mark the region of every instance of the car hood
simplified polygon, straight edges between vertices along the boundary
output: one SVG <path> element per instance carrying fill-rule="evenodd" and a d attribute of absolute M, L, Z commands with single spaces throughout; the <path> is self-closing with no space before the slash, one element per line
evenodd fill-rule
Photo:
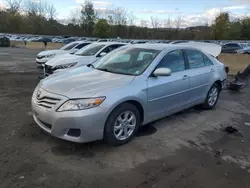
<path fill-rule="evenodd" d="M 65 96 L 69 98 L 84 98 L 93 96 L 95 93 L 120 87 L 130 84 L 134 80 L 135 76 L 117 74 L 101 71 L 84 66 L 85 67 L 80 67 L 69 70 L 59 74 L 52 75 L 48 77 L 41 81 L 41 87 L 45 90 L 49 92 Z"/>
<path fill-rule="evenodd" d="M 56 54 L 60 53 L 61 50 L 46 50 L 48 51 L 43 51 L 38 54 L 39 56 L 43 56 Z"/>
<path fill-rule="evenodd" d="M 57 56 L 47 62 L 46 65 L 48 65 L 54 67 L 58 65 L 62 65 L 66 64 L 73 63 L 77 62 L 78 63 L 77 66 L 81 65 L 85 65 L 91 63 L 96 59 L 95 56 L 80 56 L 72 54 L 65 54 L 63 55 Z"/>

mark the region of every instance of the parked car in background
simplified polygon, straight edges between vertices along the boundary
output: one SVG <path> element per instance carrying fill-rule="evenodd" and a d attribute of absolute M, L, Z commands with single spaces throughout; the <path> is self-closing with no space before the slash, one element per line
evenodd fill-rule
<path fill-rule="evenodd" d="M 129 42 L 132 44 L 143 44 L 149 42 L 145 40 L 133 40 Z"/>
<path fill-rule="evenodd" d="M 109 42 L 109 40 L 107 39 L 100 39 L 96 42 Z"/>
<path fill-rule="evenodd" d="M 74 142 L 89 142 L 103 139 L 108 143 L 112 145 L 118 145 L 125 144 L 133 138 L 139 127 L 161 118 L 196 105 L 201 105 L 206 109 L 211 109 L 216 106 L 223 83 L 227 76 L 224 65 L 215 58 L 219 54 L 212 51 L 211 55 L 199 49 L 199 44 L 190 43 L 190 45 L 144 44 L 127 45 L 117 50 L 98 60 L 92 65 L 76 68 L 57 74 L 48 77 L 42 80 L 33 92 L 32 101 L 32 108 L 34 120 L 40 128 L 52 135 L 59 138 Z"/>
<path fill-rule="evenodd" d="M 65 39 L 61 39 L 60 42 L 66 44 L 68 44 L 77 40 L 74 38 L 67 38 Z"/>
<path fill-rule="evenodd" d="M 10 46 L 10 42 L 9 38 L 6 37 L 2 35 L 0 35 L 0 47 L 9 47 Z"/>
<path fill-rule="evenodd" d="M 56 71 L 61 71 L 69 68 L 81 66 L 93 63 L 94 62 L 101 57 L 102 57 L 114 50 L 120 47 L 125 45 L 124 43 L 108 42 L 100 42 L 96 43 L 93 43 L 80 50 L 73 54 L 67 54 L 59 56 L 56 57 L 50 60 L 46 63 L 45 64 L 45 76 L 48 76 L 52 74 Z"/>
<path fill-rule="evenodd" d="M 242 47 L 239 43 L 227 43 L 226 45 L 225 43 L 222 47 L 222 53 L 237 53 L 237 51 L 243 49 L 243 45 Z"/>
<path fill-rule="evenodd" d="M 237 51 L 238 54 L 250 54 L 250 47 L 245 47 L 245 48 L 238 50 Z"/>
<path fill-rule="evenodd" d="M 57 55 L 67 54 L 74 53 L 80 49 L 86 46 L 92 42 L 82 41 L 76 41 L 78 42 L 73 42 L 68 44 L 64 46 L 59 49 L 55 50 L 49 50 L 43 51 L 38 54 L 36 58 L 36 62 L 38 66 L 44 66 L 44 65 L 47 61 L 51 59 Z"/>

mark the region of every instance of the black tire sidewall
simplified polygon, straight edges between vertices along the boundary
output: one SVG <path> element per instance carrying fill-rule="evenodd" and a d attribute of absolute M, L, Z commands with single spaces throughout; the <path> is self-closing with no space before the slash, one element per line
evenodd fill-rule
<path fill-rule="evenodd" d="M 108 144 L 116 146 L 122 145 L 128 142 L 133 138 L 137 131 L 139 127 L 141 122 L 139 110 L 132 104 L 128 103 L 123 103 L 114 109 L 110 114 L 105 124 L 104 133 L 104 139 Z M 122 113 L 126 111 L 130 111 L 134 113 L 136 117 L 136 126 L 134 131 L 131 135 L 130 137 L 125 140 L 118 140 L 115 136 L 113 132 L 114 124 L 116 120 L 116 118 Z"/>
<path fill-rule="evenodd" d="M 218 101 L 220 95 L 221 87 L 216 83 L 214 83 L 207 94 L 207 96 L 204 104 L 203 105 L 204 108 L 207 109 L 213 109 L 216 105 Z M 211 106 L 208 101 L 209 97 L 209 95 L 211 91 L 213 88 L 217 88 L 218 92 L 218 96 L 216 102 L 215 101 L 214 105 Z"/>

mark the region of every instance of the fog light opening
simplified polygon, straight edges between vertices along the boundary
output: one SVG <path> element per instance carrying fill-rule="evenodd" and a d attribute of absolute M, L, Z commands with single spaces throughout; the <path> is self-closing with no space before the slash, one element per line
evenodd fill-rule
<path fill-rule="evenodd" d="M 81 133 L 81 130 L 79 129 L 69 129 L 67 133 L 68 136 L 75 137 L 80 137 Z"/>

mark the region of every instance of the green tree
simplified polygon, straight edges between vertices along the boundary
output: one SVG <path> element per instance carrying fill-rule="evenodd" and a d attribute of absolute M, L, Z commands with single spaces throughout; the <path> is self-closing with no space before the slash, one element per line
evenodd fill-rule
<path fill-rule="evenodd" d="M 95 24 L 94 29 L 94 35 L 101 38 L 104 38 L 109 36 L 109 30 L 110 28 L 108 23 L 106 19 L 99 19 L 97 23 Z"/>
<path fill-rule="evenodd" d="M 242 24 L 240 20 L 236 20 L 238 21 L 234 21 L 229 24 L 229 28 L 226 35 L 228 36 L 226 37 L 230 40 L 240 40 L 242 36 Z"/>
<path fill-rule="evenodd" d="M 244 18 L 242 21 L 242 27 L 241 34 L 241 38 L 247 40 L 245 39 L 250 39 L 250 18 Z"/>
<path fill-rule="evenodd" d="M 94 7 L 92 2 L 88 0 L 86 0 L 83 6 L 82 5 L 81 16 L 81 24 L 82 28 L 84 28 L 88 36 L 92 36 L 95 23 L 96 18 L 96 14 L 94 10 Z"/>
<path fill-rule="evenodd" d="M 216 17 L 215 22 L 212 26 L 212 30 L 213 36 L 215 40 L 219 40 L 226 39 L 227 37 L 226 35 L 228 31 L 230 21 L 229 20 L 229 14 L 227 12 L 223 12 L 221 13 Z"/>

